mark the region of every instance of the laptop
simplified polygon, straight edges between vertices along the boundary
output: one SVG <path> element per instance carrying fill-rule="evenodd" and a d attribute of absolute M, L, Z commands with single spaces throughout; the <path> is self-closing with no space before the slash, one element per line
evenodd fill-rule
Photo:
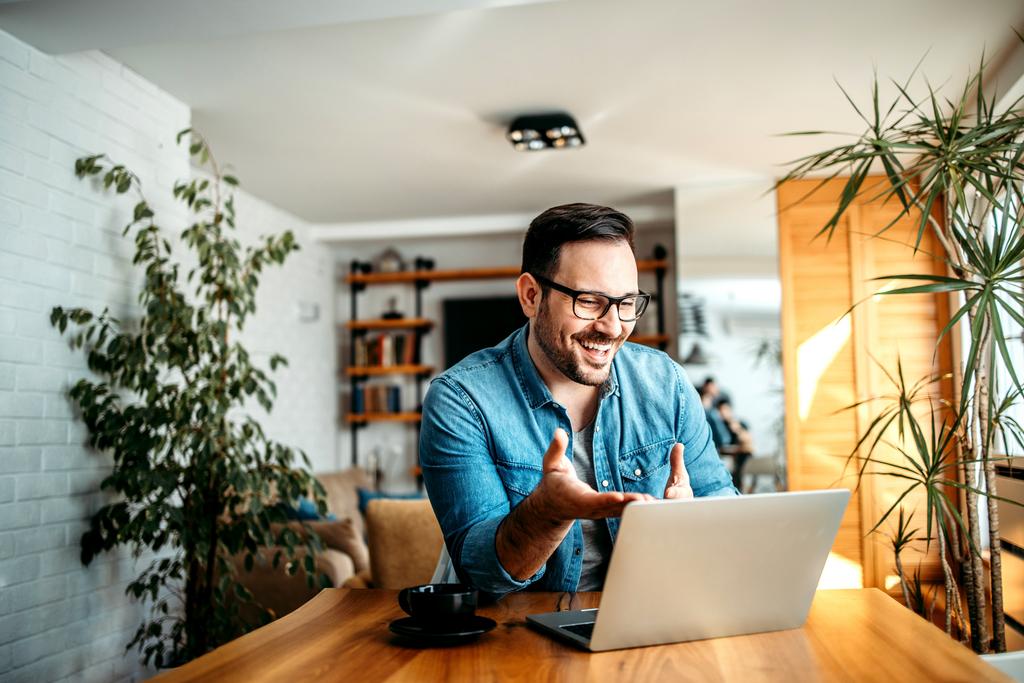
<path fill-rule="evenodd" d="M 592 652 L 797 628 L 804 624 L 822 571 L 850 496 L 848 489 L 824 490 L 632 503 L 625 507 L 598 609 L 568 610 L 527 616 L 528 625 L 542 632 Z"/>

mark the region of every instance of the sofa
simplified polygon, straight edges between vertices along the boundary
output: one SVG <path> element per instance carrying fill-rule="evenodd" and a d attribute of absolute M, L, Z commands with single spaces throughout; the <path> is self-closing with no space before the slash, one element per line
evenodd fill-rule
<path fill-rule="evenodd" d="M 365 526 L 358 504 L 358 488 L 373 490 L 372 481 L 362 469 L 353 468 L 341 471 L 316 475 L 324 488 L 328 509 L 337 519 L 329 520 L 305 521 L 307 525 L 320 536 L 324 550 L 315 557 L 316 573 L 325 575 L 333 586 L 341 586 L 356 574 L 368 572 L 369 555 L 365 537 Z M 262 548 L 251 571 L 244 570 L 244 552 L 232 558 L 239 581 L 250 591 L 258 602 L 279 617 L 291 612 L 316 595 L 321 587 L 318 580 L 310 588 L 303 570 L 289 576 L 284 561 L 273 567 L 273 558 L 281 547 Z M 304 532 L 302 522 L 295 521 L 288 524 L 300 537 Z M 296 556 L 301 563 L 306 554 L 304 547 L 296 547 Z"/>
<path fill-rule="evenodd" d="M 359 489 L 373 491 L 372 480 L 362 469 L 353 469 L 315 475 L 324 488 L 328 510 L 336 519 L 288 523 L 300 538 L 305 532 L 302 524 L 308 525 L 321 539 L 325 550 L 315 557 L 316 573 L 325 575 L 333 586 L 355 588 L 377 587 L 394 589 L 430 582 L 443 547 L 443 535 L 426 498 L 394 500 L 385 497 L 369 500 L 364 518 L 359 509 Z M 289 576 L 284 561 L 274 568 L 273 557 L 281 548 L 263 548 L 251 571 L 244 569 L 244 553 L 233 558 L 239 580 L 262 605 L 281 618 L 317 595 L 321 587 L 317 580 L 310 588 L 303 570 Z M 296 547 L 299 563 L 305 556 L 305 548 Z"/>

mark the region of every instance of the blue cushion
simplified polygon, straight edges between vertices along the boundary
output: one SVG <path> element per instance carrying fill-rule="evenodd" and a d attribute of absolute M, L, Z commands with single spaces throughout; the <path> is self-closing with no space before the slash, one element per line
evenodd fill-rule
<path fill-rule="evenodd" d="M 293 508 L 289 506 L 285 506 L 285 513 L 289 519 L 296 519 L 301 521 L 330 520 L 336 520 L 336 516 L 332 513 L 329 513 L 325 516 L 320 515 L 316 505 L 313 501 L 304 496 L 299 498 L 297 507 Z"/>
<path fill-rule="evenodd" d="M 367 506 L 371 500 L 378 499 L 396 499 L 400 500 L 421 499 L 425 497 L 424 493 L 419 491 L 408 493 L 388 493 L 373 491 L 369 491 L 362 488 L 357 488 L 358 498 L 358 507 L 361 514 L 365 515 Z"/>

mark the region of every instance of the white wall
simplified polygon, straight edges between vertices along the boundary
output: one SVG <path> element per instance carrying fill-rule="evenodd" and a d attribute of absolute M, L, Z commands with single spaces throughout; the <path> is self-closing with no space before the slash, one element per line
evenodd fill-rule
<path fill-rule="evenodd" d="M 252 409 L 269 435 L 285 444 L 304 450 L 309 457 L 314 472 L 336 470 L 335 442 L 336 390 L 334 348 L 334 265 L 330 250 L 309 238 L 309 225 L 291 214 L 244 192 L 235 195 L 239 229 L 244 231 L 244 243 L 261 235 L 293 230 L 301 250 L 291 253 L 283 267 L 270 267 L 264 271 L 258 295 L 256 316 L 249 320 L 242 339 L 256 363 L 267 369 L 270 355 L 278 352 L 288 359 L 288 367 L 279 367 L 272 377 L 277 385 L 277 395 L 271 415 L 267 415 L 254 403 Z M 300 307 L 307 311 L 316 310 L 316 319 L 311 321 L 300 314 Z"/>
<path fill-rule="evenodd" d="M 347 273 L 351 259 L 371 260 L 388 246 L 393 246 L 410 262 L 417 256 L 433 257 L 436 269 L 449 269 L 519 265 L 521 261 L 523 233 L 465 237 L 443 237 L 413 240 L 409 239 L 356 243 L 336 247 L 335 254 L 340 274 Z M 409 472 L 415 463 L 416 429 L 412 426 L 382 423 L 370 425 L 359 430 L 359 466 L 366 466 L 371 453 L 379 447 L 385 479 L 382 486 L 394 490 L 409 490 L 415 486 Z M 423 292 L 423 316 L 440 323 L 442 317 L 442 302 L 446 299 L 514 295 L 514 281 L 509 279 L 433 283 Z M 394 285 L 369 287 L 358 296 L 359 318 L 378 317 L 385 310 L 389 297 L 398 296 L 398 309 L 411 317 L 414 312 L 414 287 Z M 639 227 L 636 234 L 636 251 L 638 258 L 649 258 L 655 244 L 664 245 L 672 260 L 673 238 L 671 229 Z M 443 329 L 439 326 L 424 337 L 422 351 L 423 361 L 443 370 Z M 351 430 L 339 422 L 337 448 L 339 467 L 346 467 L 351 461 Z M 671 271 L 666 278 L 667 296 L 666 325 L 674 341 L 675 317 L 673 278 Z M 348 288 L 342 285 L 337 292 L 336 313 L 339 323 L 350 319 L 350 297 Z M 394 380 L 403 383 L 404 409 L 414 409 L 414 380 Z M 339 383 L 339 418 L 348 408 L 348 381 Z M 339 368 L 347 365 L 348 334 L 339 334 Z M 640 329 L 649 333 L 655 332 L 656 321 L 653 310 L 641 320 Z M 654 289 L 654 277 L 650 274 L 641 274 L 641 288 Z M 425 381 L 421 390 L 426 391 L 427 385 Z"/>
<path fill-rule="evenodd" d="M 775 198 L 770 179 L 755 178 L 744 182 L 677 187 L 675 191 L 677 278 L 677 291 L 691 293 L 705 302 L 709 339 L 699 340 L 702 348 L 711 358 L 707 365 L 685 366 L 690 377 L 697 385 L 710 375 L 730 394 L 736 415 L 749 424 L 755 443 L 756 455 L 767 455 L 778 449 L 777 426 L 783 410 L 781 370 L 755 361 L 755 350 L 760 339 L 780 337 L 781 287 L 778 278 L 777 224 Z M 685 357 L 696 338 L 680 338 L 680 353 Z"/>
<path fill-rule="evenodd" d="M 124 586 L 136 574 L 127 553 L 106 554 L 84 569 L 79 560 L 79 540 L 91 513 L 106 501 L 98 486 L 110 466 L 110 459 L 85 448 L 86 430 L 74 416 L 66 394 L 69 385 L 87 373 L 81 352 L 72 352 L 47 320 L 52 305 L 81 305 L 127 315 L 133 311 L 138 280 L 130 265 L 131 245 L 119 235 L 131 204 L 113 201 L 73 177 L 73 161 L 83 154 L 105 151 L 137 172 L 162 224 L 179 229 L 183 212 L 171 201 L 170 186 L 190 173 L 187 151 L 174 144 L 174 134 L 189 125 L 190 109 L 99 52 L 50 58 L 0 31 L 0 679 L 5 681 L 128 680 L 144 677 L 136 652 L 123 652 L 141 618 L 141 610 L 123 595 Z M 333 399 L 330 267 L 317 247 L 304 241 L 306 228 L 300 221 L 259 201 L 239 196 L 240 226 L 255 233 L 295 228 L 305 250 L 293 256 L 285 272 L 268 274 L 260 300 L 262 308 L 247 335 L 255 351 L 278 350 L 291 359 L 293 369 L 279 379 L 278 411 L 267 423 L 270 434 L 307 449 L 318 465 L 333 462 Z M 320 301 L 324 313 L 319 322 L 300 327 L 291 313 L 296 299 Z"/>

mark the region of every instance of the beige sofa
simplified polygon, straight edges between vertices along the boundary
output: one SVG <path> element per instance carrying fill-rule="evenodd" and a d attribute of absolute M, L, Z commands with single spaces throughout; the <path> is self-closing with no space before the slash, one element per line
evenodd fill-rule
<path fill-rule="evenodd" d="M 373 490 L 373 485 L 366 473 L 357 468 L 316 475 L 325 490 L 328 510 L 336 516 L 337 520 L 305 522 L 320 537 L 325 549 L 316 556 L 316 571 L 327 576 L 333 586 L 355 588 L 371 587 L 397 589 L 429 582 L 437 565 L 443 544 L 443 535 L 427 499 L 409 500 L 376 499 L 369 502 L 365 520 L 358 509 L 358 489 Z M 309 587 L 304 571 L 289 576 L 283 561 L 274 569 L 273 558 L 280 548 L 264 548 L 250 573 L 244 570 L 244 553 L 234 558 L 239 579 L 261 604 L 279 617 L 291 612 L 315 596 L 320 590 L 319 582 Z M 304 534 L 302 523 L 293 521 L 290 526 L 298 534 Z M 299 562 L 305 557 L 304 549 L 296 548 Z"/>
<path fill-rule="evenodd" d="M 316 475 L 325 490 L 328 510 L 336 516 L 336 520 L 306 522 L 320 537 L 325 550 L 316 556 L 316 571 L 327 576 L 333 586 L 341 586 L 357 574 L 367 574 L 369 566 L 369 553 L 365 540 L 365 525 L 358 508 L 358 488 L 373 490 L 372 481 L 360 468 Z M 263 548 L 250 573 L 244 569 L 244 552 L 233 558 L 239 580 L 263 606 L 273 611 L 276 617 L 284 616 L 314 597 L 321 590 L 318 581 L 310 588 L 304 571 L 289 576 L 284 561 L 273 567 L 273 558 L 279 548 Z M 295 521 L 289 525 L 299 534 L 303 533 L 301 523 Z M 305 550 L 297 547 L 297 556 L 301 562 L 305 555 Z"/>

